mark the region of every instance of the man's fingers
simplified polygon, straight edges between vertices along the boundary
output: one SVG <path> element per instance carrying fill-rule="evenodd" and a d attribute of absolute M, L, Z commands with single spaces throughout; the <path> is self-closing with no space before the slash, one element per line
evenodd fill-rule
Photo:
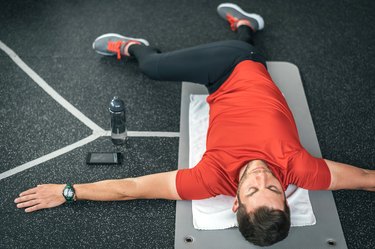
<path fill-rule="evenodd" d="M 37 187 L 30 189 L 19 194 L 21 195 L 18 196 L 23 196 L 33 194 L 35 194 L 37 190 Z"/>
<path fill-rule="evenodd" d="M 15 203 L 20 203 L 35 199 L 36 199 L 36 194 L 28 194 L 30 195 L 26 195 L 22 197 L 20 197 L 15 199 Z"/>
<path fill-rule="evenodd" d="M 44 208 L 42 204 L 38 204 L 36 205 L 25 209 L 25 212 L 29 213 L 32 212 L 39 210 Z"/>
<path fill-rule="evenodd" d="M 31 200 L 29 201 L 17 204 L 17 208 L 25 208 L 37 205 L 38 204 L 40 203 L 36 200 Z"/>

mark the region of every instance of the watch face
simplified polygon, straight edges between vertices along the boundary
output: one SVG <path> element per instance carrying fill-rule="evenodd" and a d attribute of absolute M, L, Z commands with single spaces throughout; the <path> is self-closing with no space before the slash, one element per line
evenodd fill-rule
<path fill-rule="evenodd" d="M 74 194 L 72 190 L 68 188 L 65 188 L 64 191 L 64 197 L 65 195 L 68 199 L 69 198 L 73 197 Z"/>

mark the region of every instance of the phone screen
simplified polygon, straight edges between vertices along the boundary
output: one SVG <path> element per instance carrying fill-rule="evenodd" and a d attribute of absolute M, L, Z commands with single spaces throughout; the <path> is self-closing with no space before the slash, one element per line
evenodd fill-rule
<path fill-rule="evenodd" d="M 92 152 L 94 153 L 89 153 L 87 157 L 87 163 L 90 164 L 120 164 L 120 159 L 121 153 L 98 153 Z"/>

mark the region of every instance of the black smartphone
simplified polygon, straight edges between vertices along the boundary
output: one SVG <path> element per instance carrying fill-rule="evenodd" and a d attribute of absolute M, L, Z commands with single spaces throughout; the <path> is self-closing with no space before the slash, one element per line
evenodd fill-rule
<path fill-rule="evenodd" d="M 89 164 L 121 164 L 122 162 L 122 155 L 121 153 L 103 152 L 89 152 L 86 159 L 86 163 Z"/>

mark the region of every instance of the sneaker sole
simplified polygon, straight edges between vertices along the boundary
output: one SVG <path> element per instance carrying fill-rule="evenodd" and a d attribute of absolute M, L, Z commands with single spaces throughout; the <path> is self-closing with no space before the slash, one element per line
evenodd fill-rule
<path fill-rule="evenodd" d="M 128 37 L 124 36 L 114 33 L 107 33 L 109 34 L 105 34 L 96 38 L 92 45 L 93 49 L 99 54 L 108 56 L 115 55 L 114 53 L 107 53 L 99 51 L 95 49 L 95 43 L 100 39 L 108 37 L 114 37 L 122 39 L 133 40 L 138 41 L 142 43 L 147 46 L 149 46 L 149 42 L 148 41 L 144 39 Z"/>
<path fill-rule="evenodd" d="M 264 20 L 260 15 L 253 13 L 249 14 L 242 10 L 238 5 L 230 3 L 222 3 L 224 4 L 220 4 L 217 8 L 217 10 L 220 16 L 226 20 L 226 16 L 224 16 L 220 15 L 219 9 L 224 7 L 229 8 L 235 9 L 237 11 L 242 15 L 246 17 L 252 18 L 256 20 L 258 23 L 258 30 L 262 30 L 264 27 Z"/>

